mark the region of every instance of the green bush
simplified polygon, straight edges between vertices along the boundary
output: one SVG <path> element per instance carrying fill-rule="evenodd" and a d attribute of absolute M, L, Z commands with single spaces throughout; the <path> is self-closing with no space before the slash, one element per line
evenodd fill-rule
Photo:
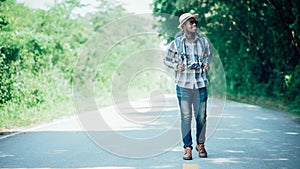
<path fill-rule="evenodd" d="M 13 0 L 0 1 L 0 103 L 0 129 L 3 129 L 29 125 L 46 121 L 74 112 L 72 86 L 74 78 L 75 67 L 77 63 L 79 53 L 88 40 L 100 27 L 109 22 L 112 18 L 121 17 L 124 13 L 124 9 L 120 6 L 112 3 L 106 0 L 102 0 L 101 7 L 102 11 L 88 14 L 84 17 L 80 16 L 74 16 L 72 12 L 74 8 L 81 7 L 79 0 L 63 0 L 47 11 L 41 10 L 32 10 Z M 110 88 L 107 84 L 104 89 Z M 92 74 L 95 72 L 89 72 L 88 76 Z M 95 64 L 93 63 L 82 63 L 85 64 Z"/>

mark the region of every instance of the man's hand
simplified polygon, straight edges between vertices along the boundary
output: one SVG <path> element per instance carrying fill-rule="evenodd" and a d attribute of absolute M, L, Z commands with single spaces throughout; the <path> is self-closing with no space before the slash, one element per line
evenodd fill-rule
<path fill-rule="evenodd" d="M 208 72 L 210 68 L 210 67 L 208 63 L 203 63 L 203 67 L 204 65 L 203 70 L 204 72 Z"/>
<path fill-rule="evenodd" d="M 177 66 L 177 71 L 182 72 L 185 70 L 184 65 L 180 64 Z"/>

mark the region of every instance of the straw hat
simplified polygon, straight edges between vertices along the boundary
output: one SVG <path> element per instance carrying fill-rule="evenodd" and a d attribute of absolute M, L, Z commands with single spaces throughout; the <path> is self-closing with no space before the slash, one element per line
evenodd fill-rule
<path fill-rule="evenodd" d="M 196 19 L 198 15 L 198 14 L 185 13 L 183 14 L 179 17 L 179 23 L 180 23 L 178 27 L 180 29 L 182 29 L 182 25 L 189 19 L 191 18 L 195 18 Z"/>

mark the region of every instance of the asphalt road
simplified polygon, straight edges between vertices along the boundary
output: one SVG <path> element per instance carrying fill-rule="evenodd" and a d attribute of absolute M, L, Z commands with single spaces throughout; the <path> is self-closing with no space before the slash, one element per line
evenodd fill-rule
<path fill-rule="evenodd" d="M 197 152 L 193 151 L 194 160 L 188 161 L 182 160 L 183 151 L 179 133 L 179 122 L 178 109 L 175 98 L 170 97 L 165 105 L 151 105 L 144 100 L 134 105 L 135 109 L 126 109 L 122 106 L 87 112 L 58 120 L 51 123 L 27 129 L 12 135 L 5 135 L 0 138 L 0 168 L 88 168 L 111 169 L 153 169 L 160 168 L 165 169 L 198 168 L 212 169 L 225 168 L 231 169 L 248 168 L 271 169 L 295 169 L 300 168 L 300 123 L 299 119 L 286 114 L 265 109 L 255 106 L 235 102 L 227 101 L 224 107 L 214 101 L 210 101 L 210 105 L 208 123 L 215 123 L 208 128 L 206 147 L 208 152 L 208 158 L 204 159 L 197 158 Z M 96 127 L 92 124 L 98 121 L 102 124 Z M 222 110 L 222 114 L 214 114 L 214 111 Z M 122 112 L 120 117 L 116 112 Z M 109 127 L 103 125 L 103 123 L 109 124 Z"/>

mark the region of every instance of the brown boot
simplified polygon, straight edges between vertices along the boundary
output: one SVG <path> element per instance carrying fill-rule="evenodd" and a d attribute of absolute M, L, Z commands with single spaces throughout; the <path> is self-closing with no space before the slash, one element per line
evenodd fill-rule
<path fill-rule="evenodd" d="M 190 147 L 186 147 L 185 149 L 185 153 L 183 157 L 184 160 L 192 160 L 192 148 Z"/>
<path fill-rule="evenodd" d="M 197 144 L 196 149 L 198 152 L 200 158 L 207 158 L 207 153 L 205 149 L 204 144 Z"/>

